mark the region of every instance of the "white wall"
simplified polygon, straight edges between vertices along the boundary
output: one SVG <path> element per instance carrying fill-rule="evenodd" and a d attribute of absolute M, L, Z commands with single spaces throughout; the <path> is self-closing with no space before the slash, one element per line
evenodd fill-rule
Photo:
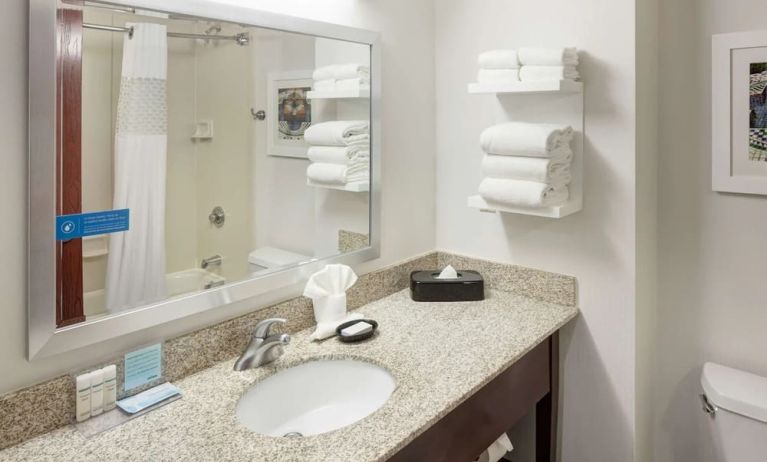
<path fill-rule="evenodd" d="M 767 376 L 767 344 L 764 282 L 767 253 L 764 246 L 764 231 L 767 227 L 767 197 L 716 193 L 711 191 L 710 116 L 711 71 L 710 44 L 711 34 L 765 29 L 764 19 L 767 14 L 767 3 L 757 0 L 680 0 L 672 2 L 661 1 L 660 133 L 661 147 L 660 178 L 660 267 L 658 337 L 658 362 L 656 404 L 656 445 L 655 458 L 656 462 L 685 461 L 714 462 L 705 426 L 707 417 L 701 413 L 698 398 L 700 369 L 703 362 L 710 360 Z"/>
<path fill-rule="evenodd" d="M 635 207 L 635 1 L 567 0 L 540 1 L 530 0 L 487 0 L 479 8 L 475 0 L 445 0 L 438 2 L 436 18 L 437 170 L 437 246 L 441 249 L 578 276 L 581 317 L 563 332 L 562 343 L 563 360 L 562 459 L 570 462 L 633 461 L 635 413 Z M 466 206 L 466 197 L 475 193 L 480 180 L 479 132 L 496 121 L 494 96 L 467 95 L 466 84 L 475 78 L 477 54 L 491 48 L 527 46 L 576 46 L 583 51 L 580 70 L 586 83 L 585 106 L 586 136 L 584 162 L 584 211 L 560 220 L 511 215 L 483 214 Z"/>
<path fill-rule="evenodd" d="M 247 2 L 254 7 L 381 31 L 383 35 L 383 85 L 386 96 L 383 106 L 383 138 L 382 257 L 360 268 L 366 272 L 434 248 L 434 211 L 430 202 L 434 189 L 434 168 L 433 123 L 434 94 L 431 89 L 434 79 L 433 46 L 434 42 L 433 5 L 431 0 L 341 0 L 284 2 L 279 0 Z M 0 291 L 2 295 L 0 335 L 0 394 L 94 363 L 142 343 L 161 339 L 193 328 L 195 319 L 152 329 L 93 348 L 28 363 L 26 359 L 26 258 L 27 146 L 27 0 L 11 0 L 3 3 L 4 13 L 0 21 L 0 48 L 5 66 L 0 75 L 0 135 L 3 142 L 3 167 L 0 171 L 0 212 L 7 224 L 0 229 L 0 259 L 3 263 Z M 402 207 L 414 201 L 425 201 L 424 207 Z M 211 323 L 215 318 L 214 313 L 199 317 Z M 416 110 L 423 115 L 415 119 L 406 116 Z M 245 2 L 228 0 L 241 5 Z"/>

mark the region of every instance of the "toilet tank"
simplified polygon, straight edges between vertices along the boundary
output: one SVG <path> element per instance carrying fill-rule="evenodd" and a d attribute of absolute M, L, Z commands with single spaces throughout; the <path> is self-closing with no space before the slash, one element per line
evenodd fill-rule
<path fill-rule="evenodd" d="M 706 363 L 703 368 L 701 382 L 705 395 L 703 394 L 704 408 L 709 414 L 707 420 L 716 452 L 718 462 L 764 462 L 767 458 L 767 378 L 743 371 L 712 363 Z"/>

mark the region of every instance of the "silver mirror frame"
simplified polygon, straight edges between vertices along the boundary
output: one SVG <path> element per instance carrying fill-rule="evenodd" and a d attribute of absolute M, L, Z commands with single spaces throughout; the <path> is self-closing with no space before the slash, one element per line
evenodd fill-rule
<path fill-rule="evenodd" d="M 355 267 L 380 256 L 381 170 L 381 56 L 380 33 L 203 0 L 163 0 L 161 10 L 165 13 L 218 20 L 250 26 L 353 42 L 369 45 L 371 54 L 371 88 L 370 111 L 371 128 L 370 247 L 342 255 L 319 259 L 257 278 L 235 282 L 219 288 L 175 298 L 112 316 L 57 329 L 55 316 L 56 296 L 55 186 L 56 66 L 56 18 L 57 0 L 30 0 L 29 55 L 29 140 L 28 264 L 28 360 L 33 360 L 81 348 L 216 309 L 213 322 L 228 319 L 263 306 L 300 295 L 300 285 L 314 272 L 331 263 L 342 263 Z M 113 0 L 88 2 L 123 7 L 158 10 L 156 0 Z M 198 328 L 211 323 L 209 315 Z"/>

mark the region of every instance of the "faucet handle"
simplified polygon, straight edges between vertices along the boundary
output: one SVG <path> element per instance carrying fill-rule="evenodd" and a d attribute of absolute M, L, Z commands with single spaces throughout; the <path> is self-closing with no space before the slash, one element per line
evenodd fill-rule
<path fill-rule="evenodd" d="M 287 319 L 281 318 L 269 318 L 258 323 L 255 329 L 254 337 L 261 338 L 267 338 L 270 334 L 270 329 L 272 325 L 278 323 L 283 324 L 287 322 Z"/>

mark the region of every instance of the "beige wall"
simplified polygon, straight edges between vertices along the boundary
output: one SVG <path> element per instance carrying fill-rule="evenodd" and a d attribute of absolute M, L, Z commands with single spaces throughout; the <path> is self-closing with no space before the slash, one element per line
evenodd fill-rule
<path fill-rule="evenodd" d="M 437 1 L 436 48 L 437 247 L 443 249 L 577 276 L 581 317 L 565 329 L 562 336 L 563 400 L 561 426 L 562 460 L 569 462 L 628 461 L 635 459 L 635 316 L 637 231 L 635 117 L 635 1 L 559 0 L 544 2 L 532 0 L 487 0 L 479 7 L 476 1 L 466 0 Z M 514 215 L 483 214 L 466 206 L 466 197 L 475 193 L 480 180 L 481 153 L 477 140 L 482 129 L 497 122 L 495 96 L 467 95 L 466 83 L 475 80 L 477 53 L 494 48 L 528 46 L 566 46 L 576 46 L 583 51 L 580 69 L 585 83 L 584 210 L 560 220 Z"/>
<path fill-rule="evenodd" d="M 714 462 L 710 439 L 705 426 L 707 417 L 702 413 L 698 399 L 700 370 L 704 361 L 713 361 L 767 376 L 767 344 L 764 282 L 765 268 L 764 230 L 767 225 L 767 197 L 717 193 L 711 191 L 711 56 L 711 34 L 765 29 L 764 19 L 767 15 L 767 3 L 756 0 L 679 0 L 672 2 L 661 1 L 660 20 L 660 131 L 661 151 L 660 174 L 660 256 L 658 334 L 658 355 L 655 438 L 656 442 L 655 462 Z"/>
<path fill-rule="evenodd" d="M 433 52 L 433 5 L 431 0 L 392 0 L 381 2 L 330 0 L 319 5 L 312 1 L 287 2 L 271 0 L 247 2 L 256 7 L 381 31 L 384 37 L 383 44 L 384 63 L 383 86 L 387 94 L 383 114 L 383 164 L 382 257 L 361 266 L 361 272 L 366 272 L 434 248 L 434 212 L 430 202 L 434 189 L 433 119 L 426 116 L 416 124 L 403 115 L 418 106 L 426 115 L 433 112 L 434 96 L 430 89 L 434 80 L 434 62 L 429 58 Z M 0 287 L 4 300 L 0 305 L 3 321 L 0 325 L 0 388 L 1 394 L 66 372 L 76 370 L 143 344 L 172 336 L 220 320 L 221 313 L 211 312 L 116 339 L 106 343 L 29 363 L 26 359 L 26 275 L 27 133 L 26 113 L 27 101 L 27 47 L 28 1 L 12 0 L 3 3 L 4 13 L 0 21 L 0 48 L 6 64 L 0 75 L 0 132 L 3 142 L 3 167 L 0 171 L 0 211 L 9 224 L 0 230 L 0 257 L 4 263 Z M 423 207 L 402 207 L 414 198 L 427 198 Z M 253 304 L 239 303 L 237 309 L 246 309 Z"/>

